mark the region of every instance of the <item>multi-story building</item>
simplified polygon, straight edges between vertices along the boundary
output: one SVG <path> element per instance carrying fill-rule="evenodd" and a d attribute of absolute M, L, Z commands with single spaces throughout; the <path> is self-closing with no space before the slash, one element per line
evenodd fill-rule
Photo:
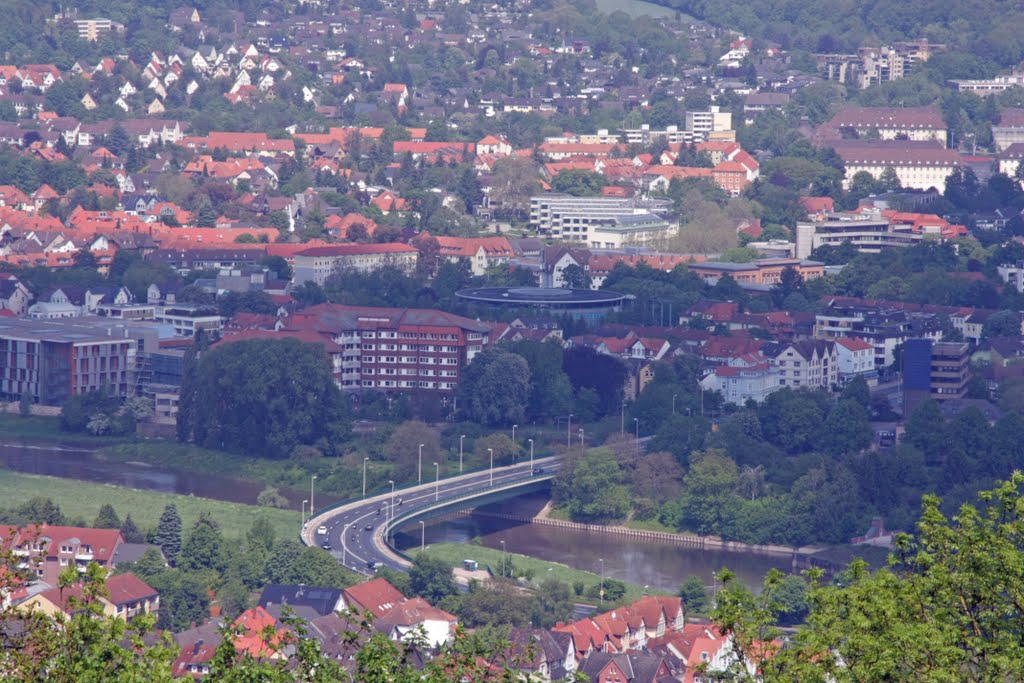
<path fill-rule="evenodd" d="M 346 271 L 369 272 L 387 266 L 395 266 L 408 273 L 412 272 L 416 267 L 418 252 L 413 246 L 397 243 L 383 244 L 342 244 L 311 248 L 294 254 L 294 282 L 298 285 L 310 280 L 322 286 L 330 276 Z"/>
<path fill-rule="evenodd" d="M 102 529 L 44 525 L 21 528 L 13 527 L 0 527 L 0 548 L 7 550 L 18 560 L 18 568 L 33 573 L 39 580 L 56 587 L 60 573 L 70 567 L 76 568 L 79 573 L 84 573 L 89 563 L 94 563 L 112 570 L 116 551 L 125 541 L 120 531 L 116 529 Z"/>
<path fill-rule="evenodd" d="M 31 320 L 0 317 L 0 397 L 13 401 L 28 393 L 34 402 L 46 405 L 62 405 L 69 397 L 103 388 L 122 398 L 134 395 L 136 391 L 137 358 L 140 353 L 159 344 L 159 327 L 150 323 L 125 323 L 98 318 L 80 318 L 53 320 Z"/>
<path fill-rule="evenodd" d="M 210 334 L 220 331 L 223 327 L 223 318 L 210 306 L 182 303 L 157 307 L 154 317 L 155 322 L 171 325 L 175 335 L 185 337 L 193 337 L 201 331 Z"/>
<path fill-rule="evenodd" d="M 694 131 L 680 128 L 676 125 L 670 125 L 660 130 L 656 129 L 652 130 L 649 124 L 643 124 L 637 129 L 622 129 L 622 135 L 627 143 L 632 144 L 648 145 L 659 140 L 663 140 L 668 144 L 691 144 L 697 139 L 703 139 L 703 137 L 695 135 Z M 712 117 L 711 126 L 715 123 Z M 705 125 L 702 118 L 700 124 Z"/>
<path fill-rule="evenodd" d="M 945 49 L 945 45 L 931 43 L 925 39 L 914 41 L 899 42 L 889 46 L 860 48 L 856 54 L 816 54 L 819 71 L 826 79 L 856 85 L 862 89 L 882 83 L 904 78 L 913 72 L 921 62 L 927 61 L 934 53 Z"/>
<path fill-rule="evenodd" d="M 829 390 L 838 385 L 839 378 L 838 369 L 838 356 L 835 343 L 830 341 L 816 340 L 804 340 L 783 344 L 769 344 L 764 346 L 762 351 L 772 364 L 779 369 L 779 385 L 795 388 L 808 388 L 813 389 L 822 388 Z"/>
<path fill-rule="evenodd" d="M 936 315 L 928 313 L 911 313 L 874 304 L 844 304 L 833 301 L 826 310 L 815 315 L 814 337 L 818 339 L 833 340 L 857 338 L 871 344 L 874 350 L 874 366 L 879 369 L 894 364 L 895 352 L 899 344 L 914 338 L 928 338 L 936 341 L 943 336 L 943 326 Z"/>
<path fill-rule="evenodd" d="M 842 159 L 845 167 L 844 187 L 848 188 L 851 180 L 857 173 L 866 172 L 879 181 L 886 169 L 893 169 L 903 188 L 922 190 L 934 188 L 941 192 L 945 191 L 947 178 L 963 164 L 960 155 L 953 150 L 946 149 L 937 141 L 896 140 L 888 141 L 865 140 L 837 140 L 831 144 Z"/>
<path fill-rule="evenodd" d="M 671 205 L 669 201 L 652 199 L 633 199 L 613 197 L 577 197 L 569 195 L 551 193 L 530 197 L 530 225 L 539 233 L 550 238 L 582 242 L 593 248 L 620 248 L 625 246 L 649 244 L 674 234 L 677 228 L 675 219 L 665 220 Z"/>
<path fill-rule="evenodd" d="M 719 106 L 712 106 L 706 111 L 686 111 L 686 130 L 693 134 L 693 138 L 697 140 L 721 140 L 734 139 L 735 133 L 732 127 L 732 114 L 726 111 L 722 111 Z"/>
<path fill-rule="evenodd" d="M 1000 113 L 998 122 L 992 126 L 993 141 L 997 151 L 1001 153 L 1007 151 L 1010 146 L 1016 143 L 1024 143 L 1024 108 L 1007 108 Z M 1000 172 L 1007 172 L 1001 167 Z"/>
<path fill-rule="evenodd" d="M 938 107 L 920 107 L 900 108 L 847 106 L 840 111 L 828 122 L 827 127 L 848 135 L 853 134 L 863 138 L 873 136 L 881 140 L 935 141 L 943 146 L 947 144 L 947 128 Z"/>
<path fill-rule="evenodd" d="M 479 276 L 485 275 L 489 268 L 506 264 L 513 255 L 513 250 L 507 238 L 502 236 L 492 237 L 463 237 L 437 236 L 440 257 L 445 258 L 453 262 L 464 261 L 469 264 L 472 274 Z"/>
<path fill-rule="evenodd" d="M 796 226 L 795 253 L 797 258 L 808 258 L 818 247 L 829 246 L 836 247 L 847 243 L 852 244 L 859 253 L 878 253 L 884 249 L 910 246 L 927 237 L 938 239 L 953 239 L 967 234 L 966 227 L 949 223 L 946 219 L 932 214 L 916 214 L 876 210 L 863 209 L 857 212 L 834 212 L 814 214 L 809 221 L 799 221 Z"/>
<path fill-rule="evenodd" d="M 379 390 L 390 392 L 429 391 L 450 395 L 456 390 L 467 365 L 490 341 L 491 325 L 436 310 L 373 308 L 326 304 L 320 304 L 292 314 L 284 332 L 310 330 L 326 337 L 341 348 L 342 367 L 339 384 L 344 391 Z"/>
<path fill-rule="evenodd" d="M 748 263 L 732 263 L 708 261 L 688 264 L 689 270 L 707 280 L 717 280 L 725 275 L 730 275 L 738 284 L 773 286 L 780 283 L 784 271 L 788 268 L 795 270 L 804 280 L 812 280 L 824 276 L 824 263 L 794 258 L 772 258 L 770 259 L 758 259 Z"/>
<path fill-rule="evenodd" d="M 98 40 L 112 32 L 123 33 L 124 29 L 123 25 L 106 18 L 95 18 L 91 19 L 75 20 L 74 23 L 78 31 L 79 39 L 94 42 Z"/>
<path fill-rule="evenodd" d="M 921 403 L 929 399 L 940 401 L 963 398 L 966 394 L 969 378 L 970 344 L 966 342 L 938 342 L 931 339 L 908 339 L 904 344 L 901 364 L 903 376 L 904 400 L 904 415 L 909 415 Z"/>
<path fill-rule="evenodd" d="M 1000 75 L 990 79 L 955 79 L 947 81 L 949 85 L 962 92 L 971 92 L 980 96 L 986 96 L 1000 93 L 1016 87 L 1024 87 L 1024 73 L 1014 72 L 1009 74 Z"/>
<path fill-rule="evenodd" d="M 742 406 L 749 400 L 760 403 L 769 395 L 781 388 L 782 370 L 759 353 L 755 352 L 731 360 L 728 365 L 719 366 L 701 380 L 702 389 L 720 392 L 725 402 Z"/>
<path fill-rule="evenodd" d="M 875 348 L 871 343 L 856 337 L 843 337 L 835 339 L 838 364 L 839 382 L 844 385 L 858 377 L 863 377 L 870 387 L 877 385 L 878 373 L 875 361 Z"/>

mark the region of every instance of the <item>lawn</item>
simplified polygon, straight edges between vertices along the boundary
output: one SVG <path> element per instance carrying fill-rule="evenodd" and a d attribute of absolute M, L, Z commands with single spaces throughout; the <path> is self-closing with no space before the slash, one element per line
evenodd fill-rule
<path fill-rule="evenodd" d="M 131 437 L 94 436 L 86 433 L 69 433 L 61 430 L 59 418 L 55 417 L 35 416 L 21 416 L 15 413 L 0 413 L 0 438 L 18 438 L 28 440 L 43 440 L 49 442 L 72 443 L 98 447 L 126 441 Z"/>
<path fill-rule="evenodd" d="M 551 562 L 515 553 L 506 553 L 506 562 L 509 557 L 517 569 L 531 569 L 535 572 L 533 580 L 535 584 L 548 578 L 552 578 L 571 585 L 577 582 L 582 582 L 588 587 L 599 584 L 601 580 L 600 574 L 576 569 L 560 563 Z M 439 558 L 453 567 L 461 568 L 464 559 L 473 559 L 479 562 L 481 566 L 489 566 L 494 573 L 500 574 L 502 566 L 502 551 L 477 545 L 445 543 L 427 545 L 426 551 L 429 556 Z M 643 586 L 626 583 L 626 593 L 622 603 L 628 603 L 639 599 L 644 592 Z M 576 600 L 586 603 L 592 603 L 594 599 L 581 596 Z M 664 592 L 648 589 L 648 593 L 658 594 Z M 418 551 L 411 551 L 412 556 Z"/>
<path fill-rule="evenodd" d="M 186 534 L 201 512 L 207 512 L 220 526 L 225 536 L 229 538 L 242 537 L 250 528 L 255 517 L 263 516 L 271 522 L 278 538 L 297 537 L 299 517 L 295 512 L 219 501 L 191 496 L 152 492 L 116 486 L 14 472 L 0 469 L 0 499 L 4 507 L 15 507 L 37 496 L 48 497 L 55 501 L 68 519 L 81 518 L 91 523 L 103 503 L 111 503 L 122 520 L 129 512 L 140 529 L 155 527 L 166 504 L 174 502 L 181 516 Z"/>

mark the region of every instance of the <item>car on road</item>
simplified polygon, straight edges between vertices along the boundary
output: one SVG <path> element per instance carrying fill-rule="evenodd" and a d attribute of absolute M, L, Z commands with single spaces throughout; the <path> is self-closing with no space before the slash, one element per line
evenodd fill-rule
<path fill-rule="evenodd" d="M 367 564 L 366 565 L 367 569 L 372 571 L 376 570 L 377 565 L 376 561 L 370 560 L 365 563 Z"/>
<path fill-rule="evenodd" d="M 373 524 L 367 523 L 364 528 L 368 531 L 372 531 L 374 527 L 373 528 Z"/>
<path fill-rule="evenodd" d="M 535 467 L 533 470 L 533 474 L 543 474 L 543 468 L 539 467 Z"/>
<path fill-rule="evenodd" d="M 329 532 L 328 531 L 326 526 L 321 526 L 317 529 L 317 533 L 320 535 L 325 535 Z"/>
<path fill-rule="evenodd" d="M 321 542 L 321 548 L 327 551 L 329 551 L 333 548 L 330 542 L 325 540 L 322 544 Z"/>

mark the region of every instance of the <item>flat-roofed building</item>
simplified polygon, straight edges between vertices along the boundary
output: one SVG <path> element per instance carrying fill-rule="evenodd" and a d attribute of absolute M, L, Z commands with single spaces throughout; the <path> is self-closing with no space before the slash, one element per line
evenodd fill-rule
<path fill-rule="evenodd" d="M 294 281 L 297 286 L 310 280 L 322 286 L 330 276 L 346 271 L 370 272 L 389 265 L 397 267 L 409 274 L 416 268 L 418 252 L 413 246 L 397 243 L 379 244 L 342 244 L 319 247 L 313 247 L 295 254 L 294 259 Z"/>
<path fill-rule="evenodd" d="M 843 183 L 845 188 L 849 187 L 850 182 L 857 173 L 866 172 L 879 181 L 886 169 L 893 169 L 903 188 L 923 190 L 934 188 L 941 192 L 945 191 L 947 177 L 964 164 L 960 156 L 955 150 L 947 150 L 937 141 L 894 140 L 890 141 L 868 140 L 837 140 L 830 143 L 843 161 L 846 171 Z"/>
<path fill-rule="evenodd" d="M 678 222 L 669 214 L 672 203 L 666 200 L 608 197 L 577 197 L 569 195 L 550 193 L 530 197 L 530 224 L 539 234 L 557 239 L 581 242 L 593 248 L 619 248 L 623 246 L 648 244 L 675 234 Z"/>

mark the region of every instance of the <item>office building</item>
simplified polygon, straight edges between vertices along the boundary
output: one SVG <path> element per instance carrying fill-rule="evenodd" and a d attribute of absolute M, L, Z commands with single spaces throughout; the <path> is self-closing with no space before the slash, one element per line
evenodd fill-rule
<path fill-rule="evenodd" d="M 904 400 L 904 415 L 908 416 L 923 402 L 929 399 L 940 401 L 965 398 L 969 376 L 970 345 L 966 342 L 937 342 L 930 339 L 908 339 L 903 346 L 902 361 Z"/>

